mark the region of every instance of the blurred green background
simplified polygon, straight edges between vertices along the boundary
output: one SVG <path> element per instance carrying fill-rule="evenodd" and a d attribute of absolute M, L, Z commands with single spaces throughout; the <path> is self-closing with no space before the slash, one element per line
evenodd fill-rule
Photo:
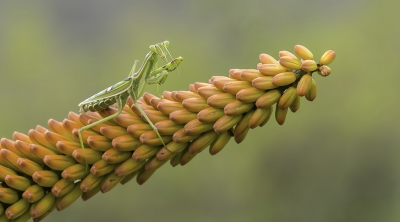
<path fill-rule="evenodd" d="M 212 75 L 228 75 L 229 68 L 256 68 L 259 53 L 265 52 L 277 57 L 280 50 L 292 51 L 295 44 L 306 45 L 318 59 L 328 49 L 336 50 L 337 58 L 330 66 L 334 72 L 327 78 L 316 76 L 318 98 L 312 103 L 303 99 L 300 110 L 295 114 L 290 113 L 284 125 L 280 127 L 273 118 L 265 127 L 251 130 L 244 142 L 238 145 L 232 142 L 219 154 L 212 157 L 205 151 L 186 166 L 173 168 L 166 164 L 142 187 L 132 181 L 105 194 L 99 194 L 85 202 L 80 199 L 62 212 L 54 212 L 44 221 L 279 221 L 400 221 L 400 180 L 398 111 L 400 107 L 397 73 L 400 31 L 398 10 L 400 3 L 393 1 L 318 1 L 314 0 L 302 1 L 289 0 L 271 1 L 252 0 L 240 1 L 188 1 L 182 0 L 160 1 L 39 1 L 0 1 L 0 98 L 1 102 L 0 137 L 10 138 L 14 131 L 25 133 L 39 125 L 47 126 L 47 120 L 51 118 L 62 121 L 70 111 L 78 112 L 77 103 L 126 77 L 135 59 L 142 61 L 149 45 L 165 40 L 170 40 L 170 52 L 175 57 L 182 55 L 185 59 L 179 70 L 170 75 L 162 90 L 187 90 L 190 83 L 207 81 Z M 156 94 L 156 87 L 146 87 L 151 92 Z"/>

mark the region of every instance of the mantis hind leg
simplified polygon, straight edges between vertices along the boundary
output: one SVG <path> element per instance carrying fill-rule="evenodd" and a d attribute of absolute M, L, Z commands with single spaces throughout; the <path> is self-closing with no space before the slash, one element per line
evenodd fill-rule
<path fill-rule="evenodd" d="M 84 158 L 86 162 L 86 167 L 85 172 L 88 168 L 88 164 L 86 160 L 86 154 L 84 146 L 82 137 L 82 133 L 83 131 L 91 128 L 92 127 L 102 123 L 110 120 L 116 117 L 122 112 L 123 108 L 126 103 L 126 99 L 122 100 L 121 95 L 120 95 L 116 97 L 116 101 L 118 106 L 118 111 L 115 113 L 102 119 L 90 124 L 83 127 L 78 130 L 78 134 L 80 142 L 81 147 L 83 151 Z"/>
<path fill-rule="evenodd" d="M 161 136 L 158 131 L 158 130 L 152 122 L 148 117 L 147 115 L 137 102 L 137 100 L 136 96 L 133 91 L 132 93 L 131 90 L 129 93 L 133 100 L 135 105 L 140 112 L 141 114 L 152 128 L 154 130 L 161 141 L 164 148 L 168 151 L 172 153 L 166 146 Z"/>

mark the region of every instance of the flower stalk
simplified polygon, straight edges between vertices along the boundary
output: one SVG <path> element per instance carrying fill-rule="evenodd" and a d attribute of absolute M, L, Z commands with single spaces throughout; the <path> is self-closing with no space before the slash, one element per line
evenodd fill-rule
<path fill-rule="evenodd" d="M 296 45 L 295 55 L 287 51 L 281 51 L 279 61 L 264 52 L 259 57 L 258 69 L 231 69 L 228 76 L 214 76 L 206 83 L 197 82 L 190 85 L 188 91 L 164 91 L 162 98 L 146 93 L 139 99 L 138 103 L 156 127 L 167 147 L 162 147 L 162 142 L 129 98 L 121 114 L 114 119 L 97 125 L 82 133 L 85 147 L 86 159 L 79 143 L 77 131 L 82 127 L 117 112 L 115 105 L 101 112 L 90 112 L 79 114 L 72 112 L 61 122 L 52 119 L 48 120 L 48 128 L 39 126 L 29 131 L 27 135 L 15 131 L 12 140 L 2 138 L 0 144 L 0 221 L 16 220 L 25 221 L 31 218 L 39 222 L 55 209 L 63 210 L 80 197 L 85 201 L 99 192 L 105 193 L 112 189 L 119 183 L 124 184 L 135 178 L 138 184 L 143 184 L 162 166 L 168 162 L 174 167 L 178 165 L 186 165 L 197 155 L 208 148 L 210 155 L 218 154 L 233 136 L 236 143 L 241 143 L 245 138 L 249 130 L 266 124 L 275 110 L 275 120 L 282 125 L 285 121 L 289 108 L 294 114 L 299 108 L 302 95 L 311 102 L 316 98 L 317 90 L 315 81 L 312 77 L 314 72 L 327 77 L 332 71 L 327 65 L 335 59 L 335 52 L 329 49 L 317 63 L 313 59 L 313 55 L 305 46 Z M 91 168 L 86 171 L 86 162 Z"/>

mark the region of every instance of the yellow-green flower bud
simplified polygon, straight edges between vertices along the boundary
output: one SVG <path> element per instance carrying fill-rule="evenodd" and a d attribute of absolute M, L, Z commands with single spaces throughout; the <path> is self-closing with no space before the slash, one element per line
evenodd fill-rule
<path fill-rule="evenodd" d="M 17 191 L 11 188 L 8 188 L 0 187 L 0 202 L 3 203 L 8 204 L 12 204 L 16 202 L 20 199 L 18 194 Z"/>
<path fill-rule="evenodd" d="M 329 50 L 327 51 L 323 54 L 323 55 L 320 60 L 320 64 L 324 65 L 328 65 L 333 62 L 336 56 L 336 54 L 333 50 Z"/>
<path fill-rule="evenodd" d="M 279 90 L 275 89 L 271 90 L 269 90 L 269 91 L 265 93 L 257 99 L 256 104 L 257 108 L 264 109 L 268 108 L 278 101 L 281 96 L 281 94 Z"/>
<path fill-rule="evenodd" d="M 280 58 L 284 56 L 289 56 L 297 59 L 297 57 L 292 53 L 288 51 L 282 50 L 284 51 L 280 51 L 279 54 L 279 56 Z"/>
<path fill-rule="evenodd" d="M 278 74 L 273 77 L 271 81 L 273 85 L 278 86 L 284 86 L 293 83 L 296 79 L 296 75 L 292 72 L 284 72 L 279 74 Z"/>
<path fill-rule="evenodd" d="M 209 152 L 212 155 L 214 155 L 221 151 L 224 147 L 229 141 L 231 137 L 230 133 L 227 131 L 225 132 L 219 133 L 216 140 L 210 145 Z"/>
<path fill-rule="evenodd" d="M 279 125 L 283 125 L 285 121 L 287 113 L 288 108 L 284 109 L 280 109 L 278 106 L 278 104 L 276 104 L 275 114 L 275 118 L 277 122 Z"/>
<path fill-rule="evenodd" d="M 310 101 L 312 101 L 316 98 L 317 94 L 317 88 L 316 83 L 312 78 L 311 85 L 311 86 L 307 93 L 305 95 L 306 99 Z"/>
<path fill-rule="evenodd" d="M 285 72 L 287 68 L 279 64 L 263 64 L 258 67 L 258 68 L 261 73 L 265 75 L 272 76 L 282 72 Z"/>
<path fill-rule="evenodd" d="M 44 192 L 43 187 L 40 186 L 36 184 L 34 184 L 25 190 L 25 191 L 22 195 L 22 197 L 30 203 L 32 203 L 36 202 L 41 199 L 44 195 Z"/>
<path fill-rule="evenodd" d="M 314 57 L 313 56 L 312 52 L 304 46 L 300 45 L 295 45 L 294 50 L 295 52 L 301 59 L 306 60 L 313 60 Z"/>
<path fill-rule="evenodd" d="M 52 192 L 54 196 L 59 197 L 63 196 L 69 192 L 74 188 L 74 181 L 70 181 L 63 179 L 61 179 L 52 187 L 51 192 Z"/>
<path fill-rule="evenodd" d="M 5 214 L 9 220 L 11 220 L 15 219 L 23 214 L 28 210 L 29 210 L 30 205 L 26 200 L 22 199 L 20 199 L 20 200 L 10 206 L 6 209 Z"/>
<path fill-rule="evenodd" d="M 80 188 L 80 183 L 82 182 L 77 182 L 79 183 L 75 183 L 75 185 L 73 189 L 65 195 L 59 198 L 57 198 L 56 203 L 56 207 L 58 211 L 60 211 L 66 208 L 71 204 L 78 198 L 80 197 L 83 192 Z M 84 164 L 83 167 L 85 167 Z"/>
<path fill-rule="evenodd" d="M 31 180 L 23 176 L 13 175 L 7 175 L 5 178 L 5 182 L 8 186 L 13 188 L 17 190 L 24 191 L 29 187 L 31 186 Z"/>
<path fill-rule="evenodd" d="M 259 59 L 262 64 L 278 64 L 278 61 L 270 55 L 268 54 L 263 53 L 259 55 Z"/>
<path fill-rule="evenodd" d="M 313 60 L 304 60 L 301 64 L 301 69 L 306 72 L 309 72 L 314 71 L 318 68 L 317 63 Z"/>
<path fill-rule="evenodd" d="M 300 108 L 300 104 L 301 98 L 298 94 L 295 99 L 292 103 L 289 108 L 290 108 L 290 110 L 294 113 Z"/>
<path fill-rule="evenodd" d="M 50 210 L 54 203 L 56 198 L 55 197 L 51 192 L 49 192 L 40 200 L 37 203 L 33 204 L 30 210 L 30 213 L 34 219 L 44 214 Z"/>
<path fill-rule="evenodd" d="M 46 187 L 51 187 L 59 181 L 59 177 L 58 176 L 55 172 L 47 170 L 42 170 L 44 171 L 37 171 L 32 175 L 32 179 L 38 184 L 41 186 Z"/>
<path fill-rule="evenodd" d="M 88 171 L 85 171 L 86 167 L 85 164 L 76 164 L 67 168 L 63 171 L 61 175 L 64 179 L 72 181 L 84 178 L 88 173 Z"/>
<path fill-rule="evenodd" d="M 304 75 L 303 75 L 298 83 L 297 88 L 297 93 L 299 96 L 303 96 L 308 92 L 311 87 L 311 83 L 312 79 L 311 75 L 307 74 L 306 74 Z"/>
<path fill-rule="evenodd" d="M 220 133 L 228 130 L 232 128 L 241 120 L 242 116 L 243 115 L 231 116 L 224 115 L 216 121 L 213 127 L 214 131 L 218 133 Z"/>
<path fill-rule="evenodd" d="M 299 70 L 301 67 L 301 63 L 296 57 L 288 56 L 282 56 L 279 61 L 280 64 L 287 69 L 292 70 Z"/>

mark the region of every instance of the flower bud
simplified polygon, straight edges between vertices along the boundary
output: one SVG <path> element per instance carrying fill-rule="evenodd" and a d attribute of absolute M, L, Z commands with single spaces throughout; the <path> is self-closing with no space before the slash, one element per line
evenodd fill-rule
<path fill-rule="evenodd" d="M 298 83 L 297 88 L 297 94 L 300 96 L 304 96 L 309 90 L 311 86 L 311 82 L 312 78 L 311 75 L 307 74 L 306 74 L 304 75 L 303 75 Z"/>
<path fill-rule="evenodd" d="M 45 194 L 44 191 L 43 187 L 40 186 L 36 184 L 34 184 L 26 189 L 24 193 L 23 192 L 22 197 L 30 203 L 32 203 L 36 202 L 41 199 L 44 195 Z"/>
<path fill-rule="evenodd" d="M 212 155 L 214 155 L 221 151 L 229 141 L 231 137 L 231 136 L 229 132 L 230 131 L 226 131 L 226 132 L 219 133 L 217 137 L 213 143 L 211 145 L 209 149 L 209 153 Z"/>
<path fill-rule="evenodd" d="M 272 84 L 276 86 L 284 86 L 293 83 L 296 79 L 296 75 L 292 72 L 284 72 L 279 74 L 278 74 L 274 76 L 271 80 Z"/>
<path fill-rule="evenodd" d="M 117 166 L 119 167 L 115 168 L 114 173 L 118 176 L 125 176 L 130 174 L 140 169 L 140 168 L 147 162 L 143 161 L 138 162 L 131 158 L 129 158 L 119 165 Z M 82 183 L 84 183 L 87 177 L 83 181 Z M 90 175 L 92 175 L 91 173 Z"/>
<path fill-rule="evenodd" d="M 41 171 L 37 171 L 32 175 L 32 179 L 38 184 L 41 186 L 46 187 L 51 187 L 57 183 L 59 181 L 59 177 L 58 176 L 55 172 L 47 170 L 43 170 Z"/>
<path fill-rule="evenodd" d="M 287 71 L 285 70 L 287 69 L 283 66 L 279 64 L 262 64 L 264 65 L 260 65 L 258 69 L 262 74 L 270 76 L 273 76 L 279 73 Z"/>
<path fill-rule="evenodd" d="M 189 98 L 184 100 L 182 103 L 183 107 L 187 110 L 191 112 L 198 112 L 204 109 L 204 108 L 208 108 L 209 106 L 207 103 L 206 99 L 202 98 L 198 98 L 194 97 L 193 98 Z M 212 93 L 214 94 L 210 94 L 207 98 L 215 94 L 218 94 L 216 93 Z M 217 92 L 220 93 L 224 91 L 222 91 Z"/>
<path fill-rule="evenodd" d="M 320 64 L 324 65 L 328 65 L 333 62 L 336 56 L 336 54 L 333 50 L 329 50 L 327 51 L 323 54 L 323 55 L 320 60 Z"/>
<path fill-rule="evenodd" d="M 297 96 L 296 92 L 296 88 L 292 86 L 288 88 L 287 88 L 283 94 L 282 95 L 278 102 L 278 107 L 281 109 L 288 109 L 293 102 Z"/>
<path fill-rule="evenodd" d="M 207 132 L 203 134 L 198 138 L 191 143 L 188 149 L 190 153 L 195 154 L 199 153 L 205 149 L 207 147 L 214 142 L 217 137 L 217 133 L 211 130 L 212 131 Z"/>
<path fill-rule="evenodd" d="M 215 132 L 220 133 L 228 130 L 232 128 L 241 120 L 242 116 L 242 115 L 233 116 L 229 116 L 225 115 L 223 116 L 215 122 L 214 127 L 213 127 Z"/>
<path fill-rule="evenodd" d="M 255 103 L 244 103 L 238 100 L 234 100 L 225 106 L 224 111 L 225 115 L 231 116 L 235 115 L 239 115 L 243 113 L 245 113 L 249 111 L 253 108 L 254 104 Z"/>
<path fill-rule="evenodd" d="M 159 133 L 163 135 L 172 135 L 178 130 L 182 128 L 183 128 L 184 125 L 181 125 L 177 124 L 171 120 L 164 120 L 155 124 L 155 126 L 158 130 Z"/>
<path fill-rule="evenodd" d="M 279 61 L 279 63 L 287 69 L 292 70 L 299 70 L 301 67 L 301 63 L 296 57 L 288 56 L 282 56 Z"/>
<path fill-rule="evenodd" d="M 43 160 L 46 165 L 51 168 L 55 170 L 59 170 L 61 171 L 68 167 L 73 165 L 77 163 L 76 160 L 71 157 L 63 155 L 46 155 Z"/>
<path fill-rule="evenodd" d="M 263 109 L 268 108 L 278 101 L 281 96 L 281 93 L 276 88 L 265 93 L 257 99 L 256 104 L 257 108 Z"/>
<path fill-rule="evenodd" d="M 17 163 L 20 170 L 25 173 L 31 176 L 32 176 L 33 173 L 37 171 L 43 170 L 43 168 L 38 164 L 33 161 L 30 160 L 25 158 L 18 158 Z"/>
<path fill-rule="evenodd" d="M 96 176 L 90 173 L 90 174 L 85 177 L 85 179 L 83 179 L 80 187 L 82 191 L 86 193 L 87 192 L 92 190 L 98 186 L 101 182 L 103 178 L 102 176 Z M 134 160 L 132 159 L 131 159 L 132 161 Z"/>
<path fill-rule="evenodd" d="M 16 190 L 12 189 L 13 188 L 8 188 L 0 187 L 0 199 L 1 203 L 8 204 L 12 204 L 16 202 L 20 199 L 19 196 L 19 195 Z"/>
<path fill-rule="evenodd" d="M 104 153 L 102 156 L 102 159 L 106 161 L 109 164 L 115 164 L 120 163 L 126 160 L 131 157 L 131 153 L 130 152 L 126 152 L 118 151 L 118 150 L 114 148 L 111 148 L 105 152 Z"/>
<path fill-rule="evenodd" d="M 258 77 L 252 80 L 252 86 L 258 89 L 264 90 L 277 88 L 277 86 L 273 84 L 272 83 L 272 78 L 275 76 L 261 76 L 263 77 Z"/>
<path fill-rule="evenodd" d="M 259 55 L 259 59 L 262 64 L 278 64 L 278 61 L 270 55 L 268 54 L 263 53 Z"/>
<path fill-rule="evenodd" d="M 222 76 L 218 76 L 218 78 L 214 76 L 209 80 L 216 88 L 220 89 L 218 90 L 223 90 L 224 84 L 226 83 L 236 81 L 228 77 Z M 216 78 L 213 78 L 214 77 Z"/>
<path fill-rule="evenodd" d="M 324 65 L 320 67 L 319 66 L 318 74 L 324 77 L 328 76 L 331 72 L 331 70 L 328 66 Z"/>
<path fill-rule="evenodd" d="M 115 169 L 116 165 L 117 164 L 109 164 L 105 161 L 102 159 L 93 164 L 92 167 L 90 169 L 91 174 L 92 174 L 98 177 L 102 176 L 111 172 Z"/>
<path fill-rule="evenodd" d="M 122 151 L 132 151 L 134 150 L 141 145 L 142 145 L 139 139 L 135 138 L 130 135 L 122 135 L 112 140 L 112 147 L 115 147 L 117 150 Z"/>
<path fill-rule="evenodd" d="M 256 127 L 261 125 L 264 121 L 269 119 L 271 115 L 272 111 L 272 107 L 270 107 L 266 109 L 256 109 L 253 114 L 249 120 L 249 127 L 252 129 L 256 128 Z"/>
<path fill-rule="evenodd" d="M 17 175 L 17 173 L 10 169 L 4 166 L 0 165 L 0 182 L 4 182 L 5 181 L 5 177 L 8 175 Z"/>
<path fill-rule="evenodd" d="M 292 103 L 289 108 L 290 108 L 290 110 L 294 113 L 300 108 L 300 104 L 301 98 L 298 94 Z"/>
<path fill-rule="evenodd" d="M 204 109 L 197 114 L 197 119 L 202 122 L 214 122 L 218 120 L 218 119 L 224 115 L 225 115 L 223 110 L 222 109 L 212 108 L 214 107 L 211 107 Z"/>
<path fill-rule="evenodd" d="M 62 178 L 66 179 L 67 180 L 73 181 L 84 178 L 88 173 L 88 171 L 86 171 L 86 165 L 84 164 L 76 164 L 74 165 L 69 167 L 64 170 L 61 174 Z M 42 171 L 41 171 L 39 172 L 44 172 Z"/>
<path fill-rule="evenodd" d="M 87 142 L 92 149 L 99 151 L 105 151 L 112 146 L 112 144 L 111 139 L 108 138 L 102 135 L 92 135 L 87 138 Z M 125 132 L 126 134 L 126 131 Z"/>
<path fill-rule="evenodd" d="M 306 72 L 309 72 L 317 70 L 318 67 L 315 61 L 313 60 L 304 60 L 301 64 L 301 69 Z"/>
<path fill-rule="evenodd" d="M 255 69 L 245 69 L 247 70 L 243 70 L 241 74 L 241 78 L 245 81 L 246 81 L 250 82 L 256 78 L 264 76 L 259 70 Z"/>
<path fill-rule="evenodd" d="M 197 114 L 189 111 L 185 109 L 181 109 L 183 110 L 178 110 L 171 113 L 169 117 L 170 117 L 170 121 L 171 120 L 177 124 L 185 124 L 192 120 L 196 118 Z"/>
<path fill-rule="evenodd" d="M 313 60 L 314 57 L 313 56 L 312 52 L 304 46 L 300 45 L 295 45 L 294 50 L 295 52 L 301 59 L 306 60 Z"/>
<path fill-rule="evenodd" d="M 102 158 L 102 152 L 94 150 L 89 148 L 85 148 L 84 150 L 82 149 L 76 149 L 72 154 L 72 156 L 77 162 L 85 164 L 92 164 L 96 162 Z M 68 167 L 72 166 L 71 165 L 70 163 L 65 162 L 66 165 L 70 165 Z M 52 155 L 52 157 L 56 156 L 57 155 Z M 64 170 L 65 168 L 61 169 Z M 51 162 L 51 157 L 50 160 Z"/>
<path fill-rule="evenodd" d="M 184 128 L 186 134 L 191 135 L 200 134 L 210 130 L 213 129 L 213 123 L 205 123 L 201 122 L 197 119 L 193 119 L 193 120 L 186 124 Z"/>
<path fill-rule="evenodd" d="M 183 109 L 183 107 L 181 103 L 176 101 L 171 101 L 164 99 L 159 103 L 158 102 L 157 109 L 163 113 L 163 114 L 168 115 L 173 112 L 177 110 L 179 110 Z"/>
<path fill-rule="evenodd" d="M 29 187 L 31 186 L 31 180 L 23 176 L 13 175 L 7 175 L 5 178 L 5 182 L 8 186 L 17 190 L 24 191 Z"/>
<path fill-rule="evenodd" d="M 317 94 L 317 90 L 316 81 L 315 83 L 314 79 L 312 79 L 311 84 L 311 86 L 307 93 L 305 94 L 305 98 L 310 101 L 312 101 L 316 98 Z"/>
<path fill-rule="evenodd" d="M 265 91 L 263 90 L 251 87 L 252 88 L 249 88 L 243 89 L 236 94 L 236 99 L 242 102 L 246 103 L 250 103 L 256 101 L 259 97 L 265 93 Z"/>
<path fill-rule="evenodd" d="M 277 122 L 279 125 L 283 125 L 285 121 L 287 113 L 288 108 L 284 109 L 280 109 L 277 103 L 277 106 L 275 110 L 275 118 Z"/>
<path fill-rule="evenodd" d="M 30 209 L 30 213 L 33 218 L 35 218 L 39 217 L 44 214 L 50 210 L 54 203 L 56 198 L 55 197 L 52 193 L 49 192 L 41 199 L 36 203 L 34 203 Z"/>
<path fill-rule="evenodd" d="M 297 58 L 293 53 L 292 53 L 288 51 L 282 50 L 284 51 L 280 51 L 279 54 L 280 58 L 282 58 L 284 56 L 288 56 L 294 58 L 298 59 Z"/>
<path fill-rule="evenodd" d="M 132 155 L 132 158 L 136 161 L 142 161 L 147 159 L 155 155 L 159 150 L 159 148 L 152 146 L 147 145 L 143 145 L 139 147 L 138 147 Z"/>
<path fill-rule="evenodd" d="M 63 196 L 72 190 L 74 186 L 74 181 L 70 181 L 63 179 L 61 179 L 52 187 L 51 192 L 52 192 L 54 196 L 59 197 Z"/>
<path fill-rule="evenodd" d="M 100 186 L 100 189 L 102 193 L 106 193 L 107 192 L 114 188 L 124 177 L 122 175 L 121 177 L 116 175 L 115 173 L 111 173 L 106 176 L 105 177 L 102 182 Z"/>
<path fill-rule="evenodd" d="M 252 111 L 247 112 L 235 127 L 234 130 L 234 139 L 237 144 L 241 143 L 245 138 L 250 128 L 249 125 L 249 121 L 254 112 L 254 110 L 250 110 Z"/>
<path fill-rule="evenodd" d="M 10 206 L 6 209 L 4 213 L 8 219 L 11 220 L 15 219 L 25 213 L 25 211 L 29 210 L 30 205 L 26 200 L 22 199 L 20 199 L 20 200 Z M 4 221 L 8 221 L 9 220 L 4 220 Z"/>
<path fill-rule="evenodd" d="M 228 93 L 236 95 L 235 94 L 238 92 L 242 89 L 247 88 L 248 88 L 252 87 L 251 83 L 247 81 L 231 81 L 233 82 L 229 82 L 225 84 L 224 85 L 223 90 Z"/>
<path fill-rule="evenodd" d="M 56 203 L 56 208 L 59 212 L 60 211 L 66 208 L 74 202 L 83 192 L 80 188 L 80 183 L 82 182 L 77 182 L 72 190 L 63 196 L 59 198 L 57 198 Z M 85 167 L 84 165 L 83 167 Z"/>
<path fill-rule="evenodd" d="M 199 137 L 200 135 L 201 134 L 190 135 L 186 134 L 184 128 L 181 129 L 174 133 L 173 137 L 173 141 L 177 143 L 184 143 L 189 142 Z M 223 111 L 221 111 L 222 115 L 224 115 Z M 216 121 L 211 121 L 213 122 L 217 121 L 215 120 Z"/>
<path fill-rule="evenodd" d="M 235 95 L 233 95 L 229 93 L 220 93 L 209 97 L 207 100 L 207 104 L 211 106 L 211 107 L 218 108 L 223 108 L 229 103 L 235 100 Z"/>

